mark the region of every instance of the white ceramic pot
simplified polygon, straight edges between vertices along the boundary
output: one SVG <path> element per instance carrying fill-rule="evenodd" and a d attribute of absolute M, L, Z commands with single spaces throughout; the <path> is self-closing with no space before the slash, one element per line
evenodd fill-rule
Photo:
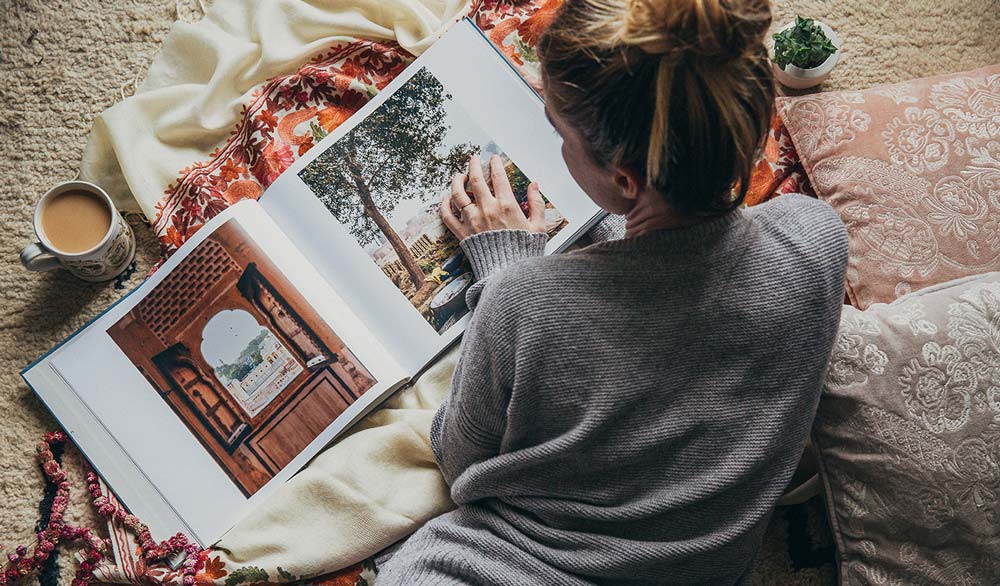
<path fill-rule="evenodd" d="M 827 25 L 821 21 L 815 20 L 825 33 L 837 50 L 820 65 L 814 68 L 804 69 L 791 64 L 787 65 L 784 71 L 772 60 L 772 67 L 775 77 L 782 85 L 794 89 L 805 89 L 813 87 L 823 82 L 829 77 L 832 70 L 837 63 L 841 55 L 841 41 L 835 32 Z M 794 27 L 794 21 L 782 27 L 779 32 Z"/>

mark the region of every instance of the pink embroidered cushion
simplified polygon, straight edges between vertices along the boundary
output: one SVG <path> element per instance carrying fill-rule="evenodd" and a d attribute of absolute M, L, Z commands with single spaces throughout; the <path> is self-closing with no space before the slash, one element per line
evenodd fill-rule
<path fill-rule="evenodd" d="M 932 284 L 1000 268 L 1000 64 L 964 73 L 923 79 L 861 91 L 841 91 L 777 100 L 777 106 L 817 196 L 834 206 L 848 227 L 851 254 L 847 279 L 848 296 L 853 305 L 863 309 L 876 302 L 886 302 Z"/>

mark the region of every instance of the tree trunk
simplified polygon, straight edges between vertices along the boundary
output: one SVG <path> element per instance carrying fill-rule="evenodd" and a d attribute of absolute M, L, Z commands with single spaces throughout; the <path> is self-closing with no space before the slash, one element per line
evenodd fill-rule
<path fill-rule="evenodd" d="M 416 259 L 405 243 L 378 209 L 372 197 L 366 181 L 352 154 L 347 157 L 347 165 L 358 191 L 365 212 L 374 222 L 392 246 L 415 288 L 418 292 L 425 284 L 425 276 Z"/>

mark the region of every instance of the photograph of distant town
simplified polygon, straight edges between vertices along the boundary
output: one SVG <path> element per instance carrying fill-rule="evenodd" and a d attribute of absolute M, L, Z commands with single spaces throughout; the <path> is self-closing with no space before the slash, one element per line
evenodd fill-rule
<path fill-rule="evenodd" d="M 359 397 L 375 385 L 375 378 L 245 231 L 237 219 L 230 219 L 195 247 L 172 271 L 106 332 L 245 495 L 249 497 L 289 463 Z"/>
<path fill-rule="evenodd" d="M 439 219 L 439 201 L 449 189 L 452 175 L 466 171 L 470 155 L 479 154 L 485 166 L 492 154 L 500 157 L 516 197 L 526 209 L 528 178 L 457 102 L 426 68 L 422 68 L 379 107 L 298 173 L 299 177 L 352 236 L 434 330 L 442 334 L 468 312 L 464 296 L 474 277 L 457 240 Z M 546 223 L 549 236 L 556 234 L 569 223 L 546 198 Z"/>

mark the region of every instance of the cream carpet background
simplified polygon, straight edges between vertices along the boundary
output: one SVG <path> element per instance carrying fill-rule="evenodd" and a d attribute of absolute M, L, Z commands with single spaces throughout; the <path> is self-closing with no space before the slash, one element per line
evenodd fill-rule
<path fill-rule="evenodd" d="M 33 274 L 22 271 L 17 259 L 19 249 L 33 239 L 30 222 L 34 202 L 50 185 L 73 178 L 92 118 L 120 98 L 120 89 L 142 75 L 174 18 L 193 19 L 201 15 L 195 0 L 93 0 L 65 2 L 50 0 L 0 0 L 0 209 L 0 389 L 0 544 L 26 543 L 34 530 L 43 484 L 32 448 L 41 435 L 57 425 L 19 377 L 18 371 L 135 285 L 156 259 L 157 250 L 147 230 L 136 226 L 141 240 L 137 274 L 120 291 L 109 285 L 87 285 L 61 273 Z M 967 0 L 962 2 L 838 0 L 777 1 L 775 22 L 781 26 L 797 13 L 820 17 L 838 31 L 845 43 L 845 57 L 823 89 L 862 88 L 881 83 L 962 70 L 1000 62 L 1000 0 Z M 794 532 L 817 535 L 818 505 L 778 513 L 771 525 L 754 583 L 818 585 L 833 584 L 833 567 L 827 564 L 793 570 L 788 554 L 789 545 L 808 549 L 796 561 L 810 558 L 810 548 L 830 545 L 825 539 L 802 544 L 786 536 L 790 523 Z M 80 489 L 72 491 L 71 522 L 96 521 Z M 62 557 L 58 583 L 69 584 L 74 564 Z M 74 478 L 79 478 L 80 460 L 71 449 L 65 460 Z"/>

